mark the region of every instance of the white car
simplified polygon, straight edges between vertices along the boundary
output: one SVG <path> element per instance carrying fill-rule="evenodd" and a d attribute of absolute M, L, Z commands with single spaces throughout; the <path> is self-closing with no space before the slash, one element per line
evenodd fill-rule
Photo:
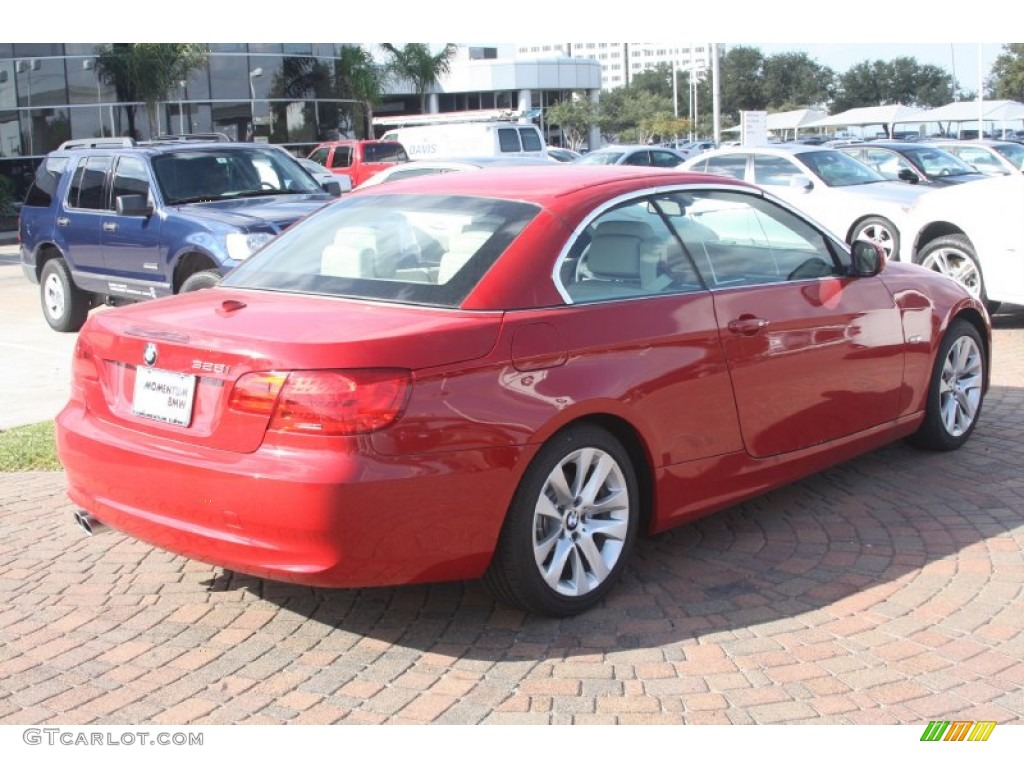
<path fill-rule="evenodd" d="M 1024 218 L 1009 213 L 1024 210 L 1024 174 L 1012 174 L 934 190 L 924 195 L 910 211 L 905 227 L 904 245 L 900 258 L 904 261 L 913 261 L 950 277 L 965 285 L 972 294 L 984 302 L 992 314 L 1002 302 L 1024 305 Z"/>
<path fill-rule="evenodd" d="M 980 139 L 982 140 L 936 140 L 928 143 L 950 153 L 976 168 L 981 173 L 996 176 L 1012 174 L 1021 174 L 1024 170 L 1024 145 L 1011 141 Z"/>
<path fill-rule="evenodd" d="M 811 145 L 793 144 L 769 146 L 737 146 L 708 151 L 682 164 L 681 168 L 733 177 L 757 184 L 799 209 L 848 242 L 863 238 L 879 243 L 893 259 L 899 254 L 901 224 L 910 208 L 925 192 L 924 188 L 888 180 L 864 164 L 835 149 Z"/>
<path fill-rule="evenodd" d="M 371 177 L 358 186 L 357 189 L 419 176 L 485 168 L 499 166 L 508 166 L 539 165 L 547 167 L 560 164 L 556 160 L 548 158 L 526 157 L 519 156 L 509 157 L 486 157 L 414 160 L 389 167 Z"/>
<path fill-rule="evenodd" d="M 313 177 L 316 182 L 322 186 L 328 183 L 335 182 L 342 186 L 342 192 L 351 191 L 351 179 L 341 175 L 337 175 L 333 173 L 328 169 L 316 162 L 307 158 L 296 158 L 306 171 Z"/>
<path fill-rule="evenodd" d="M 642 145 L 609 145 L 596 150 L 592 151 L 573 161 L 574 164 L 585 165 L 626 165 L 671 168 L 679 166 L 686 158 L 683 153 L 673 149 L 665 147 Z"/>

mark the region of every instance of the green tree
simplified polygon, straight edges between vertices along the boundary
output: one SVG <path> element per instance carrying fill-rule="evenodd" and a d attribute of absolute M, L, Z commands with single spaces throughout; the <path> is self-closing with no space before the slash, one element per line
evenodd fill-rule
<path fill-rule="evenodd" d="M 952 99 L 952 82 L 950 76 L 942 69 L 933 65 L 920 65 L 914 57 L 900 57 L 890 61 L 877 60 L 873 62 L 865 61 L 854 65 L 840 76 L 838 91 L 832 105 L 833 112 L 841 112 L 852 108 L 896 104 L 925 107 L 941 106 Z"/>
<path fill-rule="evenodd" d="M 720 93 L 720 111 L 723 116 L 727 116 L 735 123 L 739 122 L 740 112 L 767 109 L 768 101 L 764 88 L 764 67 L 765 57 L 759 49 L 747 46 L 737 46 L 728 49 L 720 58 L 719 71 L 721 80 Z M 710 78 L 704 84 L 699 97 L 704 104 L 709 104 L 710 88 Z"/>
<path fill-rule="evenodd" d="M 825 104 L 833 96 L 836 74 L 832 69 L 822 66 L 803 52 L 773 54 L 765 58 L 762 65 L 763 81 L 763 92 L 767 109 L 774 111 L 785 111 Z"/>
<path fill-rule="evenodd" d="M 164 44 L 160 43 L 117 43 L 96 47 L 96 71 L 99 78 L 115 89 L 118 101 L 122 102 L 127 118 L 129 136 L 140 139 L 136 124 L 137 105 L 141 102 L 146 105 L 152 128 L 157 125 L 156 112 L 157 102 L 167 99 L 168 95 L 177 84 L 203 65 L 205 57 L 199 44 L 185 43 Z"/>
<path fill-rule="evenodd" d="M 993 98 L 1024 101 L 1024 43 L 1003 44 L 1002 51 L 992 65 L 989 85 L 989 89 Z"/>
<path fill-rule="evenodd" d="M 431 52 L 428 45 L 420 43 L 409 43 L 400 48 L 390 43 L 382 43 L 381 47 L 387 54 L 389 58 L 387 66 L 389 71 L 398 77 L 409 80 L 420 97 L 421 114 L 426 112 L 426 95 L 436 80 L 450 72 L 450 64 L 458 49 L 454 43 L 447 43 L 441 51 L 435 54 Z"/>
<path fill-rule="evenodd" d="M 381 101 L 384 85 L 385 71 L 375 63 L 372 54 L 361 46 L 354 45 L 341 47 L 339 58 L 334 67 L 334 87 L 336 98 L 359 102 L 341 107 L 347 114 L 350 124 L 355 126 L 358 138 L 373 138 L 373 106 Z"/>
<path fill-rule="evenodd" d="M 653 67 L 649 68 L 632 76 L 629 87 L 635 90 L 647 91 L 655 95 L 671 99 L 673 95 L 672 68 L 669 63 L 660 63 Z M 680 83 L 677 76 L 677 89 Z"/>
<path fill-rule="evenodd" d="M 631 86 L 623 86 L 612 90 L 602 95 L 599 123 L 602 134 L 606 139 L 628 143 L 648 143 L 658 132 L 656 125 L 658 121 L 673 117 L 674 111 L 671 98 L 658 95 L 646 90 L 639 90 Z"/>
<path fill-rule="evenodd" d="M 561 130 L 570 148 L 577 151 L 582 147 L 588 136 L 590 129 L 599 124 L 599 107 L 586 98 L 582 97 L 561 101 L 547 108 L 545 113 L 548 124 L 558 126 Z"/>

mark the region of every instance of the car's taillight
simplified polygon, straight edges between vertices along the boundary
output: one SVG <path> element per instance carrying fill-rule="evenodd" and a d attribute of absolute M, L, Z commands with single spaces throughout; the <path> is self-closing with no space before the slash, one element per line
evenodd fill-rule
<path fill-rule="evenodd" d="M 97 362 L 89 346 L 84 341 L 80 335 L 74 347 L 72 362 L 72 380 L 77 384 L 87 381 L 97 381 L 99 377 Z"/>
<path fill-rule="evenodd" d="M 270 416 L 273 412 L 281 388 L 288 374 L 284 372 L 258 372 L 246 374 L 237 381 L 232 391 L 229 402 L 229 407 L 234 410 L 245 413 L 266 416 Z"/>
<path fill-rule="evenodd" d="M 231 408 L 240 411 L 261 414 L 272 414 L 267 430 L 323 435 L 351 435 L 375 431 L 387 426 L 397 419 L 405 405 L 410 379 L 408 371 L 397 369 L 358 369 L 352 370 L 299 371 L 248 374 L 239 380 L 231 396 Z"/>

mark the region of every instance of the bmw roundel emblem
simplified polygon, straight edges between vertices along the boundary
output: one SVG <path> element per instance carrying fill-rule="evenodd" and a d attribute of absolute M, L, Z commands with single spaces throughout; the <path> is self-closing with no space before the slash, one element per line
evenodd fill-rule
<path fill-rule="evenodd" d="M 158 354 L 156 345 L 152 343 L 148 343 L 143 352 L 143 360 L 147 366 L 153 366 L 157 360 Z"/>

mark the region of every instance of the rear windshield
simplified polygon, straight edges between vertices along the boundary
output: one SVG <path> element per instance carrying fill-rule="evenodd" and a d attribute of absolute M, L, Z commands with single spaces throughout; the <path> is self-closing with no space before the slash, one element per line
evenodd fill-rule
<path fill-rule="evenodd" d="M 366 144 L 363 149 L 364 153 L 364 161 L 369 163 L 392 162 L 406 162 L 409 158 L 402 144 L 395 142 L 382 142 L 374 144 Z"/>
<path fill-rule="evenodd" d="M 509 244 L 540 211 L 534 204 L 465 196 L 389 194 L 346 198 L 325 208 L 288 229 L 228 275 L 221 284 L 235 287 L 383 300 L 444 307 L 458 307 Z"/>

